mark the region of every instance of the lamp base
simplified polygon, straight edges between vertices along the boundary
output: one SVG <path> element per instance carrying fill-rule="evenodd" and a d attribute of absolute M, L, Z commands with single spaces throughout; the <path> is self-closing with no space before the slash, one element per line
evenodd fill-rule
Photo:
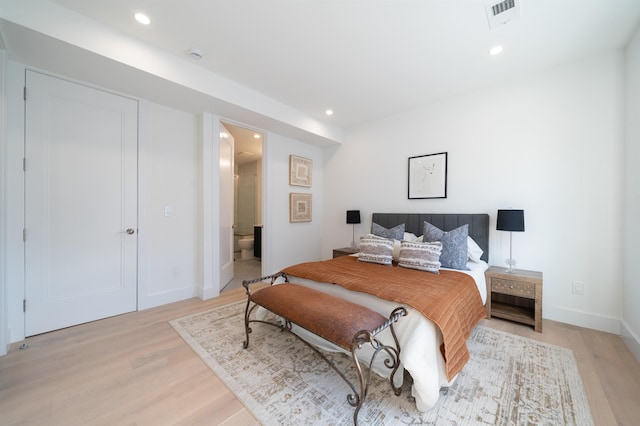
<path fill-rule="evenodd" d="M 355 251 L 357 248 L 357 246 L 355 240 L 355 224 L 353 224 L 352 229 L 352 236 L 351 249 Z"/>
<path fill-rule="evenodd" d="M 508 266 L 508 268 L 506 268 L 506 272 L 508 273 L 512 273 L 512 274 L 516 272 L 515 266 L 517 262 L 513 259 L 506 259 L 506 261 L 505 261 Z"/>

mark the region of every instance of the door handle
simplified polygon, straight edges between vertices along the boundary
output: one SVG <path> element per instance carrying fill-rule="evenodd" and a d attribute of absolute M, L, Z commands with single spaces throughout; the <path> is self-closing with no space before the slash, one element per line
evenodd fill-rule
<path fill-rule="evenodd" d="M 127 234 L 131 235 L 135 233 L 135 230 L 132 228 L 128 228 L 126 231 Z"/>

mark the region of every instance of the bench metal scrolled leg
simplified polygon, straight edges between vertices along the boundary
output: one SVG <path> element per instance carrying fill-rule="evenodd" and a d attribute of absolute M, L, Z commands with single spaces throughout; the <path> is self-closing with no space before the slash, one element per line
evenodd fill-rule
<path fill-rule="evenodd" d="M 370 367 L 366 373 L 366 379 L 358 358 L 356 353 L 357 349 L 361 348 L 364 343 L 372 341 L 373 337 L 369 331 L 363 330 L 354 335 L 351 351 L 353 361 L 355 365 L 361 392 L 347 395 L 347 400 L 349 404 L 355 407 L 354 416 L 354 425 L 357 425 L 357 417 L 367 395 L 371 369 L 371 365 L 376 354 L 376 351 L 372 356 L 371 362 L 369 366 Z"/>
<path fill-rule="evenodd" d="M 249 280 L 243 280 L 242 284 L 245 289 L 247 296 L 247 301 L 244 318 L 246 339 L 243 344 L 243 348 L 247 349 L 249 342 L 249 334 L 253 331 L 249 325 L 250 322 L 261 322 L 271 325 L 275 325 L 269 322 L 257 320 L 249 320 L 250 316 L 253 311 L 258 305 L 255 304 L 251 307 L 251 295 L 250 284 L 270 280 L 272 286 L 278 278 L 283 278 L 284 282 L 288 282 L 288 276 L 283 272 L 279 272 L 279 273 L 267 276 Z"/>
<path fill-rule="evenodd" d="M 385 360 L 385 365 L 392 370 L 390 377 L 390 384 L 396 396 L 400 395 L 402 390 L 401 387 L 397 387 L 394 382 L 393 379 L 400 365 L 400 345 L 392 323 L 390 325 L 390 331 L 394 340 L 395 348 L 390 346 L 385 346 L 383 349 L 392 356 Z M 407 316 L 406 308 L 398 307 L 391 313 L 389 321 L 396 322 L 403 316 Z M 391 360 L 394 360 L 393 364 L 389 364 Z"/>
<path fill-rule="evenodd" d="M 245 330 L 246 338 L 244 343 L 243 344 L 243 349 L 247 349 L 249 342 L 249 335 L 252 331 L 251 327 L 249 325 L 250 322 L 249 317 L 257 305 L 254 304 L 254 306 L 250 308 L 250 304 L 251 302 L 249 298 L 248 297 L 247 304 L 245 310 L 244 322 L 245 326 Z"/>
<path fill-rule="evenodd" d="M 384 365 L 388 368 L 392 370 L 389 377 L 390 384 L 396 396 L 400 395 L 401 391 L 400 387 L 395 386 L 394 378 L 400 364 L 400 345 L 392 325 L 401 317 L 407 315 L 406 309 L 398 306 L 391 314 L 388 320 L 383 324 L 371 332 L 366 330 L 362 330 L 355 335 L 352 342 L 351 352 L 360 384 L 360 392 L 348 395 L 347 400 L 351 406 L 356 407 L 354 414 L 354 425 L 357 425 L 357 419 L 360 410 L 368 393 L 368 388 L 373 364 L 378 354 L 382 351 L 386 352 L 388 356 L 384 361 Z M 361 365 L 355 352 L 367 343 L 371 344 L 374 349 L 367 371 L 363 372 Z M 395 346 L 383 345 L 375 336 L 386 328 L 390 328 L 391 333 L 393 337 Z"/>

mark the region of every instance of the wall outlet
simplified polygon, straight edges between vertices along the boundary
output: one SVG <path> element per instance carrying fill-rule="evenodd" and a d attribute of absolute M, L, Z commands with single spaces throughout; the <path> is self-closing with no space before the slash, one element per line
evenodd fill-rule
<path fill-rule="evenodd" d="M 584 283 L 582 282 L 575 281 L 573 282 L 572 283 L 572 292 L 574 295 L 578 295 L 583 296 L 584 294 Z"/>

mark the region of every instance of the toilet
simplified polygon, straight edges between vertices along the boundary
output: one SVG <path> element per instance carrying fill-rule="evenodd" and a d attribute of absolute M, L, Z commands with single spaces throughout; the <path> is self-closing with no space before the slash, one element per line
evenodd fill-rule
<path fill-rule="evenodd" d="M 248 236 L 238 240 L 238 244 L 241 250 L 241 260 L 249 259 L 253 258 L 254 236 Z"/>

